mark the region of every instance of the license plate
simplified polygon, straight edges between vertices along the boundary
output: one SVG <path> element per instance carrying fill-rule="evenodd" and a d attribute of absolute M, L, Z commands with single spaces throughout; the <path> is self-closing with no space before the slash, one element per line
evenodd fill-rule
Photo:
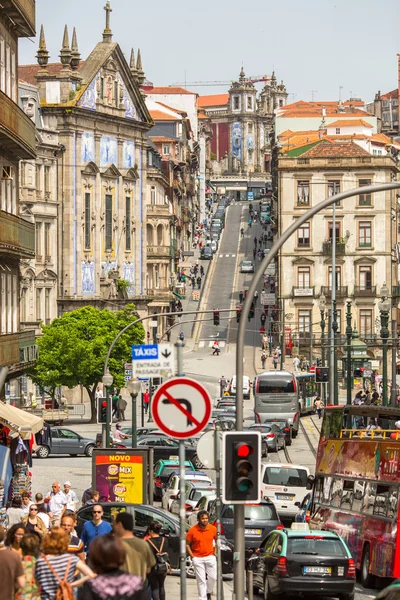
<path fill-rule="evenodd" d="M 330 567 L 310 566 L 304 566 L 303 569 L 303 573 L 306 574 L 329 575 L 333 574 L 332 573 L 332 568 Z"/>
<path fill-rule="evenodd" d="M 294 499 L 294 495 L 278 494 L 276 494 L 276 499 L 281 500 L 292 500 Z"/>
<path fill-rule="evenodd" d="M 262 530 L 260 529 L 245 529 L 245 535 L 260 535 L 262 534 Z"/>

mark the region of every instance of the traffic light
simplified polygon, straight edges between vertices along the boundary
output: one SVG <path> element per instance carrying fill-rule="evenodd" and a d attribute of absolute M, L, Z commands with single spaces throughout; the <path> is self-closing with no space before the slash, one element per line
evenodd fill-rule
<path fill-rule="evenodd" d="M 250 308 L 248 315 L 248 320 L 250 321 L 253 317 L 254 319 L 255 311 L 255 302 L 253 301 Z"/>
<path fill-rule="evenodd" d="M 316 382 L 319 383 L 325 383 L 329 382 L 329 367 L 319 367 L 315 369 L 316 378 Z"/>
<path fill-rule="evenodd" d="M 222 482 L 222 501 L 225 503 L 234 504 L 259 503 L 261 499 L 260 488 L 261 454 L 261 438 L 259 432 L 228 432 L 223 434 L 223 459 Z"/>
<path fill-rule="evenodd" d="M 213 316 L 213 322 L 215 326 L 219 326 L 220 322 L 219 311 L 214 311 Z"/>
<path fill-rule="evenodd" d="M 354 368 L 354 377 L 358 378 L 362 378 L 364 374 L 364 367 Z"/>
<path fill-rule="evenodd" d="M 112 403 L 111 398 L 109 398 L 108 405 L 107 407 L 107 399 L 105 398 L 98 398 L 97 403 L 97 423 L 106 424 L 107 420 L 107 409 L 108 407 L 109 416 L 109 420 L 110 424 L 112 422 L 111 415 L 111 409 Z"/>
<path fill-rule="evenodd" d="M 236 308 L 236 322 L 238 323 L 240 322 L 240 318 L 242 310 L 242 306 L 240 305 L 239 304 Z"/>

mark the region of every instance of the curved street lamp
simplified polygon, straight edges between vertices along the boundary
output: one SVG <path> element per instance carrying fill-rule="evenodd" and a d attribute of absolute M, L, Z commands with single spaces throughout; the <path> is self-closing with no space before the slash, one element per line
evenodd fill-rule
<path fill-rule="evenodd" d="M 385 282 L 380 291 L 381 300 L 378 305 L 380 313 L 381 327 L 380 334 L 382 341 L 382 402 L 383 406 L 388 406 L 388 398 L 387 387 L 388 383 L 387 362 L 387 341 L 389 337 L 388 323 L 389 319 L 389 313 L 391 306 L 390 300 L 388 299 L 389 291 Z"/>

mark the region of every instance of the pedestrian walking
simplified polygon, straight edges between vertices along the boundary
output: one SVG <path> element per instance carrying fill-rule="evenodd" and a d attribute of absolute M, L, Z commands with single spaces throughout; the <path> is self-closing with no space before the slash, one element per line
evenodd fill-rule
<path fill-rule="evenodd" d="M 277 370 L 278 363 L 279 359 L 279 355 L 275 352 L 273 356 L 273 365 L 275 370 Z"/>
<path fill-rule="evenodd" d="M 152 521 L 149 526 L 149 537 L 147 541 L 153 553 L 156 560 L 156 565 L 151 570 L 148 576 L 149 585 L 152 595 L 152 600 L 165 600 L 165 579 L 168 572 L 169 565 L 168 550 L 168 541 L 164 536 L 160 536 L 160 532 L 162 528 L 162 524 L 155 521 Z"/>
<path fill-rule="evenodd" d="M 195 279 L 194 274 L 191 278 L 191 283 L 193 289 L 195 285 Z"/>
<path fill-rule="evenodd" d="M 47 494 L 46 499 L 48 503 L 49 510 L 49 514 L 51 521 L 51 526 L 59 526 L 61 517 L 66 508 L 67 502 L 65 495 L 61 490 L 60 483 L 58 482 L 53 482 L 51 491 Z"/>
<path fill-rule="evenodd" d="M 258 240 L 256 236 L 254 238 L 254 244 L 256 248 L 257 246 L 257 244 Z"/>
<path fill-rule="evenodd" d="M 219 382 L 220 386 L 220 397 L 222 397 L 224 393 L 228 383 L 226 378 L 224 377 L 226 376 L 222 376 Z"/>
<path fill-rule="evenodd" d="M 22 523 L 26 529 L 27 532 L 37 535 L 40 541 L 43 539 L 48 532 L 46 525 L 38 515 L 38 508 L 36 504 L 32 504 L 29 510 L 29 514 L 23 518 Z"/>
<path fill-rule="evenodd" d="M 150 398 L 149 390 L 147 388 L 143 394 L 143 405 L 144 411 L 146 414 L 148 413 Z"/>
<path fill-rule="evenodd" d="M 248 225 L 250 229 L 252 225 L 252 219 L 250 218 L 248 222 Z"/>
<path fill-rule="evenodd" d="M 22 562 L 25 578 L 25 586 L 22 591 L 18 589 L 15 594 L 15 600 L 40 600 L 40 595 L 38 586 L 35 577 L 35 570 L 37 558 L 41 541 L 37 535 L 30 533 L 26 533 L 21 540 Z"/>
<path fill-rule="evenodd" d="M 219 356 L 220 352 L 220 349 L 219 344 L 217 340 L 215 340 L 213 344 L 213 351 L 212 355 L 214 356 L 215 355 Z"/>
<path fill-rule="evenodd" d="M 60 581 L 65 580 L 72 588 L 76 587 L 75 574 L 76 571 L 80 572 L 84 577 L 95 577 L 93 571 L 82 561 L 78 557 L 68 553 L 69 535 L 60 527 L 53 527 L 49 534 L 47 534 L 42 543 L 42 553 L 36 562 L 35 573 L 36 581 L 40 590 L 41 600 L 56 600 L 57 591 L 59 587 Z"/>
<path fill-rule="evenodd" d="M 36 493 L 35 496 L 36 504 L 38 508 L 38 517 L 40 517 L 44 523 L 47 529 L 48 531 L 51 525 L 50 518 L 48 510 L 48 507 L 44 502 L 43 494 L 39 493 Z"/>
<path fill-rule="evenodd" d="M 118 418 L 118 412 L 117 405 L 119 397 L 117 392 L 115 392 L 112 398 L 112 418 L 114 417 Z"/>
<path fill-rule="evenodd" d="M 13 600 L 15 591 L 25 587 L 25 583 L 26 583 L 23 566 L 20 558 L 17 553 L 9 551 L 4 544 L 5 536 L 5 531 L 2 525 L 0 525 L 0 575 L 1 589 L 0 596 L 2 600 Z"/>
<path fill-rule="evenodd" d="M 261 338 L 262 345 L 262 349 L 265 350 L 267 349 L 268 345 L 268 335 L 264 334 L 263 336 L 262 334 L 262 340 Z"/>
<path fill-rule="evenodd" d="M 253 250 L 253 260 L 255 260 L 257 252 L 256 246 Z"/>
<path fill-rule="evenodd" d="M 254 294 L 254 303 L 257 304 L 258 298 L 259 294 L 258 296 L 258 291 L 256 290 Z"/>
<path fill-rule="evenodd" d="M 199 290 L 201 289 L 201 285 L 202 281 L 200 274 L 197 278 L 197 285 Z"/>
<path fill-rule="evenodd" d="M 240 230 L 241 236 L 242 239 L 244 235 L 244 229 L 243 226 Z"/>
<path fill-rule="evenodd" d="M 267 354 L 264 349 L 261 354 L 261 357 L 262 369 L 265 369 L 267 357 Z"/>
<path fill-rule="evenodd" d="M 61 520 L 61 528 L 69 535 L 68 553 L 76 555 L 80 560 L 85 560 L 84 545 L 82 541 L 75 533 L 76 521 L 75 515 L 64 515 Z"/>
<path fill-rule="evenodd" d="M 121 512 L 116 514 L 114 525 L 114 534 L 122 541 L 126 555 L 123 564 L 121 564 L 121 569 L 130 574 L 140 576 L 145 582 L 147 576 L 152 568 L 156 565 L 156 560 L 148 544 L 143 540 L 135 536 L 133 532 L 134 524 L 133 515 L 126 512 Z"/>
<path fill-rule="evenodd" d="M 204 277 L 205 273 L 203 265 L 201 265 L 200 269 L 200 273 L 201 277 Z"/>
<path fill-rule="evenodd" d="M 216 549 L 216 545 L 217 531 L 215 526 L 210 524 L 208 512 L 204 510 L 200 510 L 197 515 L 197 524 L 190 528 L 186 535 L 187 551 L 192 560 L 193 566 L 195 571 L 199 600 L 210 600 L 213 591 L 217 576 Z"/>
<path fill-rule="evenodd" d="M 29 508 L 32 503 L 33 503 L 31 499 L 31 495 L 29 492 L 25 491 L 21 494 L 23 516 L 26 516 L 29 512 Z"/>
<path fill-rule="evenodd" d="M 10 528 L 7 533 L 5 540 L 5 545 L 8 549 L 13 551 L 21 557 L 22 557 L 22 552 L 20 546 L 21 541 L 23 536 L 27 531 L 25 527 L 22 523 L 17 523 Z"/>
<path fill-rule="evenodd" d="M 318 418 L 321 419 L 324 407 L 324 403 L 319 396 L 317 396 L 314 402 L 314 406 L 317 412 Z"/>
<path fill-rule="evenodd" d="M 261 315 L 260 319 L 261 321 L 262 326 L 264 326 L 266 321 L 266 316 L 264 311 Z"/>
<path fill-rule="evenodd" d="M 72 487 L 70 481 L 66 481 L 65 483 L 64 481 L 64 487 L 63 491 L 66 497 L 67 501 L 66 509 L 69 510 L 76 512 L 78 505 L 78 498 L 76 493 L 72 489 Z"/>
<path fill-rule="evenodd" d="M 293 367 L 295 372 L 299 371 L 300 360 L 298 356 L 295 356 L 293 359 Z"/>
<path fill-rule="evenodd" d="M 242 290 L 239 293 L 239 303 L 242 304 L 244 299 L 244 294 Z"/>
<path fill-rule="evenodd" d="M 148 596 L 144 580 L 141 577 L 124 572 L 121 568 L 125 560 L 126 550 L 121 540 L 110 534 L 98 537 L 94 540 L 91 551 L 91 560 L 94 572 L 97 574 L 95 578 L 89 578 L 83 585 L 79 595 L 80 600 L 146 600 Z"/>
<path fill-rule="evenodd" d="M 117 416 L 118 420 L 123 421 L 125 421 L 125 412 L 127 405 L 127 400 L 123 399 L 121 394 L 120 393 L 118 398 L 117 405 Z"/>
<path fill-rule="evenodd" d="M 15 524 L 21 522 L 25 514 L 22 508 L 22 501 L 20 497 L 14 497 L 11 502 L 11 507 L 7 508 L 6 513 L 6 523 L 7 529 L 11 528 Z"/>
<path fill-rule="evenodd" d="M 93 516 L 91 521 L 85 521 L 82 531 L 81 538 L 85 548 L 86 553 L 88 553 L 90 544 L 94 538 L 99 535 L 103 535 L 111 532 L 112 530 L 110 523 L 102 520 L 102 517 L 104 512 L 102 506 L 99 504 L 94 504 L 92 510 L 92 514 Z M 68 543 L 67 546 L 68 549 Z"/>

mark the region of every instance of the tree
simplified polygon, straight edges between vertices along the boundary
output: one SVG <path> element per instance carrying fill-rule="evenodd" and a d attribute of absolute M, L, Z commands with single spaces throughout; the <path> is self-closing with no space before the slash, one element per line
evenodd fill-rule
<path fill-rule="evenodd" d="M 67 313 L 50 324 L 42 326 L 43 335 L 37 339 L 39 357 L 35 365 L 27 373 L 37 385 L 53 394 L 56 387 L 62 385 L 72 388 L 80 384 L 87 390 L 91 403 L 91 423 L 96 421 L 95 402 L 95 391 L 102 378 L 107 351 L 113 340 L 122 329 L 138 317 L 134 304 L 129 304 L 122 310 L 114 313 L 106 309 L 102 310 L 89 306 Z M 114 347 L 109 362 L 109 369 L 114 379 L 115 388 L 124 387 L 124 364 L 131 359 L 131 345 L 143 343 L 144 337 L 144 329 L 141 323 L 137 323 L 121 336 Z"/>

